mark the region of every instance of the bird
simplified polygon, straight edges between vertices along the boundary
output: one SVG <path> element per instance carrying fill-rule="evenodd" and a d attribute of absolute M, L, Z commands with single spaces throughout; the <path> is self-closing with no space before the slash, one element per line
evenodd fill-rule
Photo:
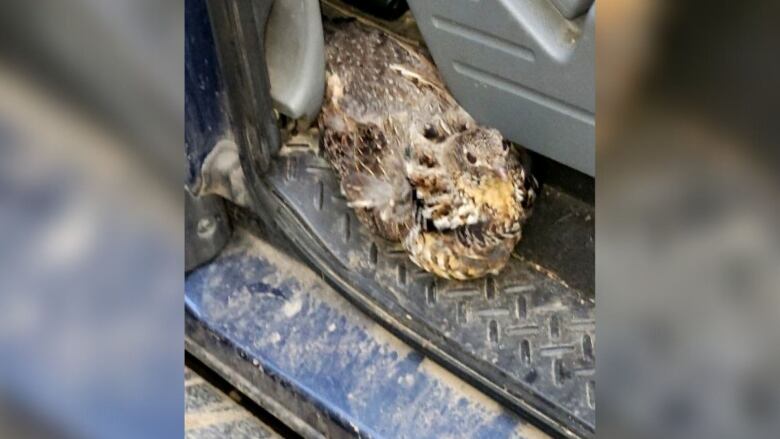
<path fill-rule="evenodd" d="M 499 273 L 506 264 L 522 233 L 522 226 L 531 213 L 539 187 L 518 150 L 495 129 L 479 125 L 456 101 L 447 89 L 435 65 L 424 48 L 405 42 L 382 30 L 355 20 L 333 20 L 324 26 L 325 42 L 326 86 L 323 105 L 317 119 L 323 153 L 339 177 L 341 191 L 360 222 L 374 234 L 384 239 L 401 243 L 412 262 L 424 270 L 446 279 L 468 280 Z"/>

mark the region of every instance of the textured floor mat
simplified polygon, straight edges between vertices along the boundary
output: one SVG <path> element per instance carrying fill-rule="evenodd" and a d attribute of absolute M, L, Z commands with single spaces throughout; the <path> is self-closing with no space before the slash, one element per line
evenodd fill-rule
<path fill-rule="evenodd" d="M 595 427 L 595 337 L 594 302 L 591 296 L 570 288 L 552 272 L 523 257 L 513 258 L 501 275 L 476 281 L 463 282 L 438 279 L 416 267 L 399 247 L 376 239 L 359 223 L 339 191 L 337 180 L 326 162 L 304 148 L 296 149 L 274 161 L 271 171 L 256 188 L 260 198 L 276 207 L 276 224 L 346 296 L 398 334 L 422 348 L 446 366 L 508 405 L 531 416 L 566 436 L 592 437 Z M 559 196 L 547 188 L 538 204 L 561 202 Z"/>

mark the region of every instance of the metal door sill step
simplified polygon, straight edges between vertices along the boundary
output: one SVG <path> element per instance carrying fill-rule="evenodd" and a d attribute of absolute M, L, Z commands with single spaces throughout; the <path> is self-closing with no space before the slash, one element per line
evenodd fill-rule
<path fill-rule="evenodd" d="M 407 345 L 349 303 L 308 267 L 239 227 L 225 250 L 212 262 L 194 270 L 185 278 L 186 326 L 186 350 L 292 430 L 304 437 L 418 438 L 454 437 L 535 439 L 549 437 L 530 422 L 505 408 Z"/>

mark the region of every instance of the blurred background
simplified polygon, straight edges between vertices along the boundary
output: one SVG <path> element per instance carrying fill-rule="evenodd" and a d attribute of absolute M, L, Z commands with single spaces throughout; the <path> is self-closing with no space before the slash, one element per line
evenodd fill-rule
<path fill-rule="evenodd" d="M 684 438 L 779 437 L 780 412 L 778 327 L 780 323 L 780 231 L 778 224 L 777 148 L 780 135 L 774 110 L 780 97 L 778 59 L 778 2 L 599 0 L 597 35 L 597 255 L 596 260 L 598 356 L 597 420 L 599 436 Z"/>
<path fill-rule="evenodd" d="M 183 437 L 183 203 L 183 1 L 44 0 L 39 2 L 5 2 L 0 19 L 0 414 L 0 437 L 91 437 L 122 438 Z"/>
<path fill-rule="evenodd" d="M 0 437 L 181 437 L 183 433 L 183 205 L 183 1 L 44 0 L 36 2 L 9 2 L 0 16 Z M 775 120 L 780 95 L 778 55 L 780 5 L 776 2 L 597 0 L 597 155 L 598 433 L 604 437 L 778 437 L 780 418 L 778 323 L 780 319 L 780 229 L 778 225 L 778 146 L 780 126 Z"/>

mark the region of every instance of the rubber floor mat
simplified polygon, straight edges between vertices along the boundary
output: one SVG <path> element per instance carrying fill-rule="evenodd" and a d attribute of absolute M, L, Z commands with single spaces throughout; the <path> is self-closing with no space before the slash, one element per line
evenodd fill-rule
<path fill-rule="evenodd" d="M 515 255 L 500 275 L 475 281 L 450 281 L 436 278 L 415 266 L 399 246 L 376 239 L 359 223 L 340 192 L 336 178 L 327 163 L 307 148 L 286 148 L 287 152 L 273 161 L 270 171 L 254 184 L 253 190 L 261 205 L 273 208 L 275 215 L 259 209 L 257 213 L 274 222 L 341 293 L 392 331 L 423 350 L 433 358 L 509 407 L 535 420 L 548 429 L 569 437 L 593 437 L 595 428 L 595 301 L 591 295 L 570 287 L 553 272 L 526 257 Z M 536 206 L 566 202 L 555 189 L 546 188 Z M 544 233 L 544 224 L 528 225 L 537 233 Z M 537 235 L 534 241 L 544 241 Z"/>

